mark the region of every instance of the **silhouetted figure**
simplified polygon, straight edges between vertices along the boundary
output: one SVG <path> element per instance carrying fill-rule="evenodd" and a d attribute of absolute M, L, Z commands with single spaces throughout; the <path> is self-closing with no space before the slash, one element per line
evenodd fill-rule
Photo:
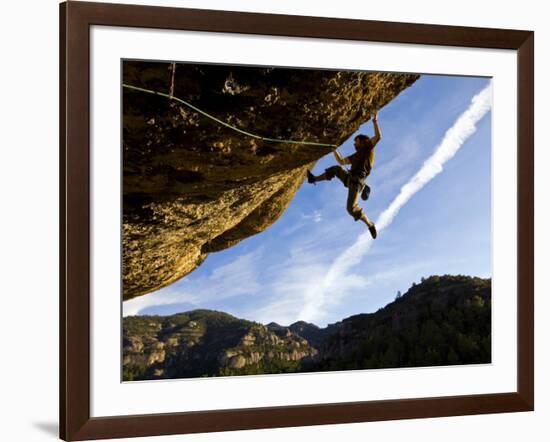
<path fill-rule="evenodd" d="M 374 127 L 375 135 L 371 138 L 363 134 L 357 135 L 354 140 L 355 153 L 346 157 L 342 157 L 336 148 L 333 152 L 337 162 L 342 166 L 335 165 L 326 169 L 324 173 L 318 176 L 313 175 L 308 169 L 307 173 L 308 183 L 314 183 L 318 181 L 329 180 L 336 176 L 348 188 L 347 209 L 348 213 L 353 217 L 355 221 L 362 220 L 368 227 L 373 238 L 376 238 L 377 234 L 375 225 L 367 216 L 358 204 L 358 200 L 359 194 L 365 201 L 368 197 L 370 192 L 370 187 L 365 183 L 366 177 L 370 174 L 374 160 L 374 147 L 382 137 L 378 123 L 377 114 L 375 114 L 372 119 Z M 342 167 L 344 165 L 352 165 L 349 171 Z"/>

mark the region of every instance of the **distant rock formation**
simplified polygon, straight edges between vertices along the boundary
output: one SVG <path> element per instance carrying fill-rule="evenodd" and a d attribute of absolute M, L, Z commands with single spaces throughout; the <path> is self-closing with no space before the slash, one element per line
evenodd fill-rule
<path fill-rule="evenodd" d="M 491 280 L 487 279 L 445 275 L 432 276 L 413 286 L 402 296 L 374 313 L 355 315 L 323 328 L 301 320 L 286 327 L 273 322 L 266 325 L 237 318 L 226 313 L 208 310 L 198 310 L 167 316 L 131 316 L 123 319 L 123 379 L 127 380 L 284 373 L 376 368 L 407 367 L 484 363 L 491 363 Z"/>
<path fill-rule="evenodd" d="M 304 180 L 305 170 L 331 150 L 325 147 L 261 141 L 229 129 L 179 103 L 161 97 L 123 88 L 123 296 L 125 300 L 152 292 L 176 281 L 200 265 L 209 253 L 222 250 L 266 229 L 279 218 Z M 248 132 L 279 139 L 305 140 L 340 145 L 377 111 L 417 79 L 418 75 L 303 69 L 291 69 L 195 64 L 177 64 L 174 94 L 222 120 Z M 167 93 L 170 87 L 170 63 L 124 61 L 123 68 L 123 83 Z"/>
<path fill-rule="evenodd" d="M 296 371 L 301 360 L 314 357 L 318 352 L 307 340 L 285 328 L 276 329 L 254 322 L 239 319 L 225 313 L 208 310 L 196 310 L 166 317 L 158 316 L 137 316 L 124 318 L 123 354 L 124 380 L 212 376 L 246 373 L 291 372 Z"/>

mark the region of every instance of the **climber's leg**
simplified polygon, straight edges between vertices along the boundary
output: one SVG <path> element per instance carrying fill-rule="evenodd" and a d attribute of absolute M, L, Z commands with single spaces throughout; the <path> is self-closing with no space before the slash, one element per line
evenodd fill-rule
<path fill-rule="evenodd" d="M 362 210 L 358 204 L 358 199 L 360 187 L 356 181 L 350 181 L 348 188 L 348 194 L 346 208 L 348 212 L 354 219 L 356 221 L 362 218 L 363 214 Z"/>
<path fill-rule="evenodd" d="M 355 221 L 361 220 L 367 225 L 371 234 L 374 239 L 377 235 L 376 229 L 374 224 L 367 216 L 358 204 L 358 198 L 363 186 L 362 183 L 352 179 L 349 184 L 348 189 L 348 194 L 347 203 L 346 207 L 349 214 L 353 217 Z"/>
<path fill-rule="evenodd" d="M 333 166 L 326 169 L 325 168 L 325 172 L 318 176 L 313 175 L 308 169 L 307 174 L 307 178 L 309 183 L 314 183 L 318 181 L 329 180 L 336 176 L 346 185 L 348 173 L 345 169 L 339 166 Z"/>
<path fill-rule="evenodd" d="M 325 173 L 322 174 L 318 176 L 313 175 L 308 169 L 307 171 L 307 178 L 309 183 L 314 183 L 318 181 L 326 180 L 327 178 Z"/>
<path fill-rule="evenodd" d="M 376 228 L 374 222 L 371 221 L 363 211 L 360 219 L 367 225 L 373 239 L 375 239 L 377 237 L 377 233 Z"/>

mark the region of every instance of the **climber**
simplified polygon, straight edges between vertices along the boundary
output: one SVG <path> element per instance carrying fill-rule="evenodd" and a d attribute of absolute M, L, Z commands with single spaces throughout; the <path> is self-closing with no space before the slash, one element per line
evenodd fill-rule
<path fill-rule="evenodd" d="M 349 156 L 343 158 L 336 148 L 333 152 L 337 162 L 342 166 L 350 164 L 351 167 L 349 171 L 338 165 L 327 168 L 324 173 L 318 176 L 313 175 L 309 169 L 307 172 L 307 178 L 309 183 L 314 183 L 318 181 L 331 180 L 335 175 L 348 188 L 347 207 L 348 213 L 353 217 L 355 221 L 361 220 L 367 225 L 373 239 L 377 237 L 377 233 L 375 225 L 362 210 L 357 201 L 360 194 L 363 200 L 367 200 L 370 193 L 370 187 L 366 184 L 365 179 L 369 175 L 373 165 L 374 159 L 374 147 L 382 137 L 378 123 L 377 112 L 372 118 L 375 134 L 372 138 L 362 134 L 357 135 L 354 140 L 354 145 L 356 152 Z"/>

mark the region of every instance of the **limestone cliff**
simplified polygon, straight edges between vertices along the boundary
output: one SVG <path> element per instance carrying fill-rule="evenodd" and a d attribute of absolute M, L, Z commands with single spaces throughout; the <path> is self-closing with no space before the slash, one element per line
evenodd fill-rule
<path fill-rule="evenodd" d="M 261 141 L 232 130 L 219 124 L 183 105 L 159 96 L 123 89 L 123 298 L 128 299 L 155 291 L 180 279 L 201 264 L 209 253 L 225 249 L 269 227 L 284 211 L 304 179 L 305 170 L 331 150 L 325 147 Z M 267 137 L 341 144 L 378 110 L 418 78 L 414 75 L 365 72 L 193 64 L 177 64 L 174 95 L 240 129 Z M 123 83 L 167 93 L 171 82 L 170 63 L 124 61 L 123 68 Z"/>

